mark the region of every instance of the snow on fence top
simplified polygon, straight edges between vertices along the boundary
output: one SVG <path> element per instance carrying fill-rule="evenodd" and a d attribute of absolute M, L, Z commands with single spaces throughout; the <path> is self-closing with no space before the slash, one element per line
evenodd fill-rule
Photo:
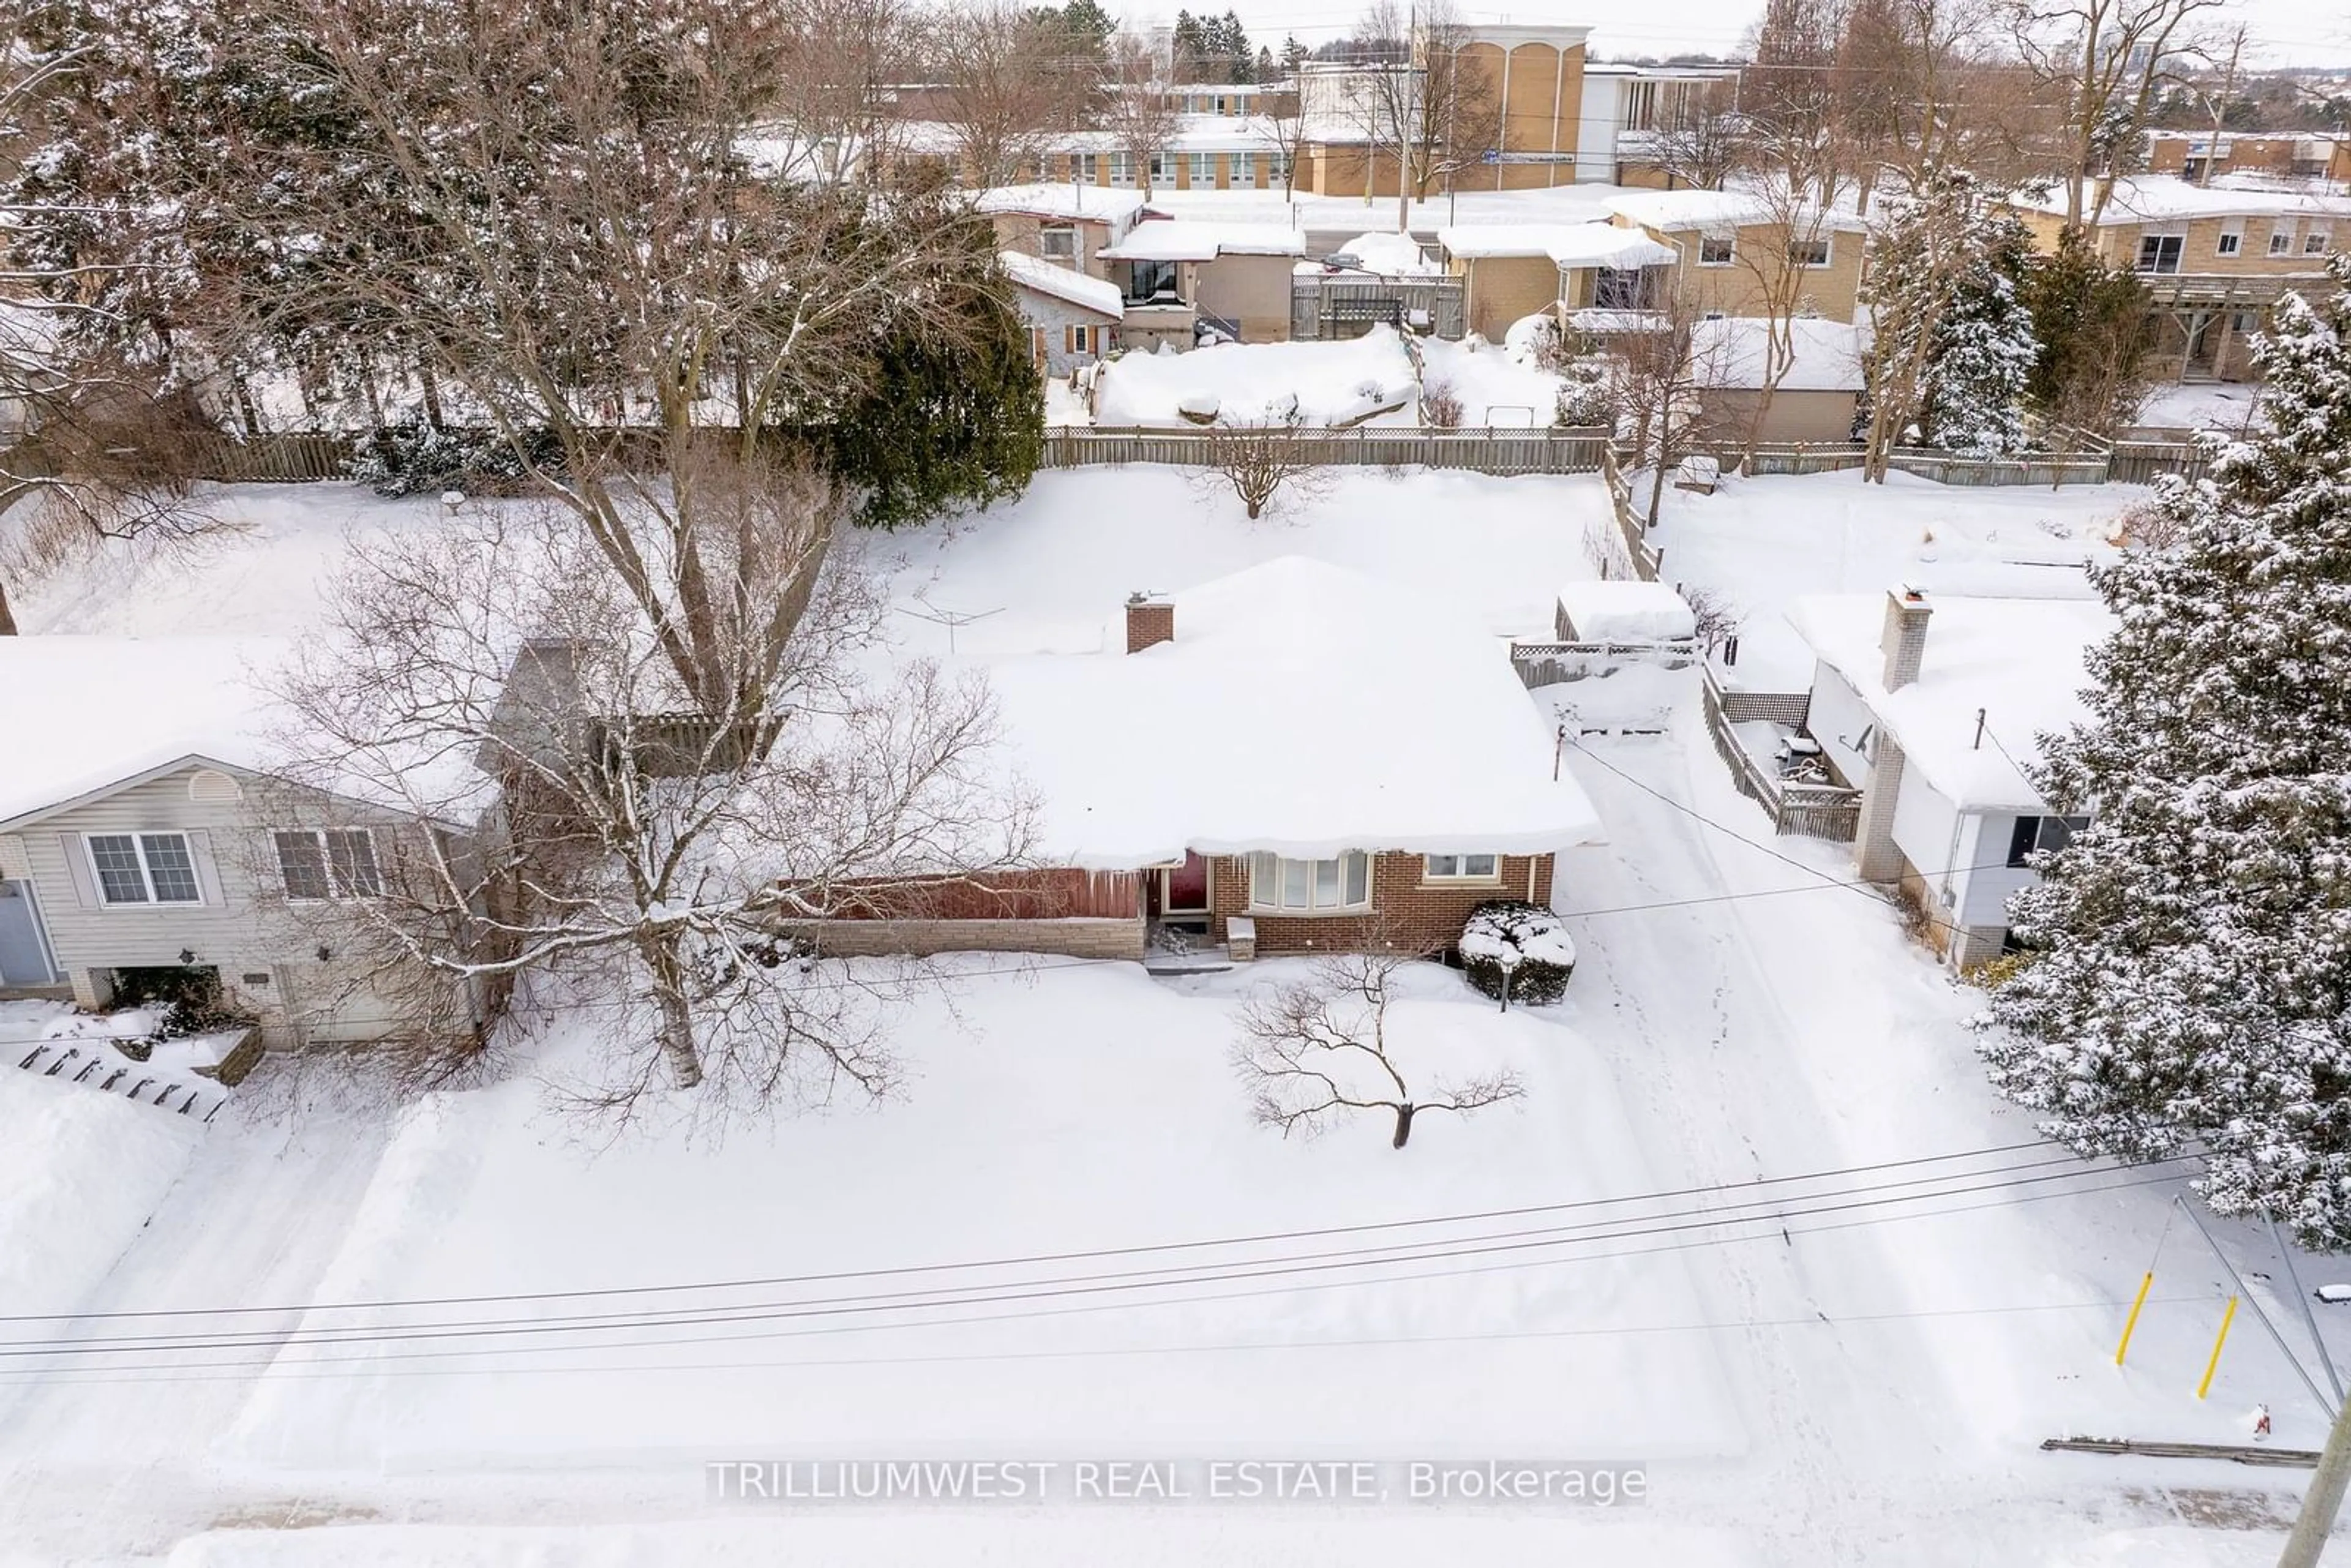
<path fill-rule="evenodd" d="M 1123 319 L 1123 299 L 1118 286 L 1019 251 L 1000 251 L 999 259 L 1015 285 L 1086 308 L 1114 321 Z"/>
<path fill-rule="evenodd" d="M 0 822 L 50 807 L 194 754 L 245 768 L 264 766 L 263 712 L 268 700 L 255 686 L 251 672 L 282 659 L 286 644 L 273 640 L 190 637 L 146 639 L 83 635 L 36 635 L 0 638 L 0 736 L 6 737 L 6 764 L 0 768 Z"/>
<path fill-rule="evenodd" d="M 1060 219 L 1102 222 L 1117 227 L 1133 220 L 1144 205 L 1143 195 L 1132 189 L 1085 184 L 1040 183 L 992 188 L 979 193 L 976 204 L 981 213 L 1022 214 Z"/>
<path fill-rule="evenodd" d="M 1047 855 L 1096 870 L 1131 869 L 1176 859 L 1187 849 L 1212 855 L 1259 851 L 1323 859 L 1349 850 L 1535 853 L 1600 839 L 1600 822 L 1572 778 L 1552 782 L 1553 740 L 1493 637 L 1399 589 L 1332 564 L 1290 556 L 1173 594 L 1174 639 L 1126 655 L 1123 632 L 1107 635 L 1102 653 L 1014 659 L 989 670 L 1017 765 L 1040 795 L 1040 831 Z"/>
<path fill-rule="evenodd" d="M 2168 176 L 2116 180 L 2098 220 L 2101 225 L 2135 225 L 2144 222 L 2208 217 L 2286 215 L 2351 216 L 2351 197 L 2304 192 L 2202 186 Z M 2011 199 L 2017 207 L 2062 214 L 2065 209 L 2065 192 L 2056 189 L 2037 197 L 2020 194 Z M 2085 218 L 2095 204 L 2095 193 L 2085 189 L 2081 205 Z"/>
<path fill-rule="evenodd" d="M 1696 630 L 1693 613 L 1678 591 L 1669 585 L 1656 582 L 1609 580 L 1573 581 L 1559 590 L 1558 601 L 1565 626 L 1572 626 L 1576 640 L 1602 642 L 1653 642 L 1691 638 Z"/>
<path fill-rule="evenodd" d="M 1863 361 L 1867 343 L 1866 328 L 1819 319 L 1799 318 L 1787 322 L 1792 358 L 1775 390 L 1785 392 L 1823 391 L 1859 392 L 1865 384 Z M 1770 360 L 1768 336 L 1772 323 L 1761 318 L 1705 319 L 1693 325 L 1691 355 L 1699 384 L 1721 391 L 1759 390 L 1764 382 Z"/>
<path fill-rule="evenodd" d="M 1099 253 L 1104 259 L 1173 262 L 1207 262 L 1227 255 L 1298 256 L 1303 254 L 1304 235 L 1296 230 L 1273 224 L 1153 219 L 1135 225 L 1120 243 Z"/>
<path fill-rule="evenodd" d="M 1936 790 L 1962 810 L 2041 813 L 2049 807 L 2019 769 L 2038 760 L 2042 733 L 2064 730 L 2085 716 L 2084 653 L 2113 630 L 2114 620 L 2100 602 L 2063 600 L 1931 596 L 1919 674 L 1890 694 L 1884 687 L 1885 595 L 1833 595 L 1802 598 L 1790 609 L 1790 622 L 1820 659 L 1855 688 L 1882 731 L 1900 744 L 1907 768 L 1920 771 Z M 1980 739 L 1978 709 L 1985 714 Z"/>
<path fill-rule="evenodd" d="M 1620 268 L 1672 265 L 1679 253 L 1635 230 L 1619 227 L 1603 221 L 1567 225 L 1479 225 L 1448 227 L 1439 231 L 1439 242 L 1447 254 L 1461 260 L 1542 256 L 1562 268 L 1608 267 Z"/>

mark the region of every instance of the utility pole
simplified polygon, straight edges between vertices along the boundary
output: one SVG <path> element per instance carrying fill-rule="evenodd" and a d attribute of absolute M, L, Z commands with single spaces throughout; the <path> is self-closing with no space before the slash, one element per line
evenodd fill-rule
<path fill-rule="evenodd" d="M 2316 1568 L 2351 1480 L 2351 1401 L 2346 1401 L 2337 1413 L 2280 1562 L 2280 1568 Z"/>
<path fill-rule="evenodd" d="M 1416 131 L 1415 113 L 1416 54 L 1417 49 L 1416 0 L 1408 6 L 1403 66 L 1402 109 L 1398 128 L 1398 198 L 1397 226 L 1399 234 L 1409 234 L 1410 171 Z"/>

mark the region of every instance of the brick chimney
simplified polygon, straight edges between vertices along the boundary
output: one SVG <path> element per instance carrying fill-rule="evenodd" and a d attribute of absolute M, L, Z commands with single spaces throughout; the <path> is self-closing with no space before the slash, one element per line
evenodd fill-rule
<path fill-rule="evenodd" d="M 1915 682 L 1920 674 L 1931 608 L 1923 591 L 1907 584 L 1889 591 L 1881 635 L 1881 649 L 1884 658 L 1882 684 L 1889 693 Z"/>
<path fill-rule="evenodd" d="M 1136 591 L 1129 596 L 1125 605 L 1126 652 L 1131 654 L 1160 643 L 1173 642 L 1175 635 L 1175 608 L 1169 600 L 1143 591 Z"/>

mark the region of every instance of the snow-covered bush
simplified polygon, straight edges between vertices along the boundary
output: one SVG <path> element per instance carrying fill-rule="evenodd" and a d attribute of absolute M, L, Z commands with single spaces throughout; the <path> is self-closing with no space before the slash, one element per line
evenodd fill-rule
<path fill-rule="evenodd" d="M 1450 382 L 1442 379 L 1424 383 L 1420 396 L 1421 410 L 1426 423 L 1436 428 L 1452 429 L 1460 426 L 1464 411 L 1462 400 Z"/>
<path fill-rule="evenodd" d="M 1576 961 L 1575 947 L 1560 917 L 1548 908 L 1517 899 L 1483 902 L 1471 913 L 1457 946 L 1468 982 L 1486 996 L 1501 1000 L 1507 982 L 1510 1000 L 1540 1004 L 1557 1001 L 1565 990 Z"/>
<path fill-rule="evenodd" d="M 349 476 L 389 498 L 453 490 L 510 494 L 521 486 L 527 468 L 512 444 L 493 430 L 444 430 L 410 419 L 381 428 L 362 442 L 347 465 Z M 529 438 L 534 464 L 544 470 L 560 466 L 560 448 L 548 433 L 535 431 Z"/>

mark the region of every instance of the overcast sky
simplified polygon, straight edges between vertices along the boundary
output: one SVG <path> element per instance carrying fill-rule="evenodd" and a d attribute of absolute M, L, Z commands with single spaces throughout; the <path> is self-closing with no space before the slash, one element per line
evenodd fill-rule
<path fill-rule="evenodd" d="M 1761 8 L 1761 0 L 1654 0 L 1635 6 L 1622 0 L 1518 0 L 1492 10 L 1479 0 L 1461 0 L 1471 20 L 1525 24 L 1579 23 L 1593 26 L 1594 53 L 1617 57 L 1697 48 L 1724 52 L 1735 47 Z M 2351 0 L 2233 0 L 2225 12 L 2229 25 L 2243 21 L 2254 44 L 2265 46 L 2265 64 L 2351 65 Z M 1261 0 L 1258 8 L 1234 5 L 1253 40 L 1276 44 L 1286 31 L 1311 43 L 1343 33 L 1366 6 L 1364 0 Z M 1172 20 L 1175 6 L 1131 7 L 1136 21 L 1156 11 L 1160 21 Z M 1233 0 L 1200 0 L 1199 9 L 1219 12 Z"/>

